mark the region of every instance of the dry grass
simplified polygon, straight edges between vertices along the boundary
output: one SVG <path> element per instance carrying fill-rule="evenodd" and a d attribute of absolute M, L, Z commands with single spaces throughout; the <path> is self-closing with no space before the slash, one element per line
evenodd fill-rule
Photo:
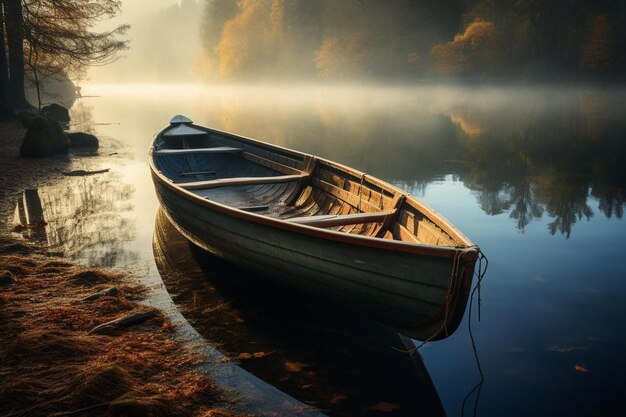
<path fill-rule="evenodd" d="M 0 381 L 0 416 L 12 417 L 30 415 L 69 416 L 199 416 L 232 417 L 237 415 L 215 407 L 225 402 L 225 393 L 216 387 L 207 376 L 193 370 L 204 360 L 191 353 L 175 338 L 171 325 L 155 310 L 155 318 L 109 335 L 86 335 L 95 326 L 128 314 L 151 310 L 136 302 L 144 289 L 126 283 L 122 275 L 98 270 L 78 268 L 57 258 L 52 258 L 27 246 L 12 243 L 0 245 Z M 93 301 L 83 301 L 86 296 L 112 286 L 119 288 L 119 295 L 102 297 Z"/>

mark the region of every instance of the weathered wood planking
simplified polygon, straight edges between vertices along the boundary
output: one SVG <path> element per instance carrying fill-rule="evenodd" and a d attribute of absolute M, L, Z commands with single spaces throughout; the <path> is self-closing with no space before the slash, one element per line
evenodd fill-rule
<path fill-rule="evenodd" d="M 413 338 L 434 340 L 445 337 L 459 325 L 467 301 L 478 250 L 466 237 L 434 210 L 400 190 L 376 178 L 338 163 L 254 140 L 202 127 L 194 126 L 207 132 L 202 148 L 242 149 L 235 153 L 178 151 L 167 152 L 168 140 L 157 134 L 150 164 L 157 194 L 170 220 L 191 241 L 220 257 L 288 285 L 350 305 L 396 326 Z M 193 178 L 184 172 L 211 172 L 211 178 Z"/>

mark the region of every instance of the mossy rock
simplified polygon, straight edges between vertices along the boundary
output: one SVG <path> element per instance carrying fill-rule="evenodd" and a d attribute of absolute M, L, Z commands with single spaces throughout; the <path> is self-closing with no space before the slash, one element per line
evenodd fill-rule
<path fill-rule="evenodd" d="M 67 153 L 70 143 L 61 126 L 53 120 L 42 117 L 36 117 L 33 121 L 27 131 L 20 148 L 20 156 L 25 157 L 41 157 L 56 154 Z"/>
<path fill-rule="evenodd" d="M 71 133 L 66 133 L 66 137 L 67 136 L 70 142 L 70 147 L 93 148 L 99 148 L 99 142 L 97 137 L 91 134 L 83 132 L 73 132 Z"/>
<path fill-rule="evenodd" d="M 41 109 L 41 113 L 58 122 L 63 123 L 68 123 L 70 120 L 69 112 L 68 109 L 58 104 L 53 103 L 47 106 L 45 106 Z"/>

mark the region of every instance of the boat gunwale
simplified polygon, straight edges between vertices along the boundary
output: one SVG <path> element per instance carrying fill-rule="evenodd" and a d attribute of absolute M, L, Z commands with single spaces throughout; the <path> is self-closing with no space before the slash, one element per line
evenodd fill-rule
<path fill-rule="evenodd" d="M 244 211 L 200 196 L 188 190 L 183 189 L 179 184 L 175 183 L 158 169 L 156 165 L 155 156 L 162 156 L 154 154 L 156 140 L 173 126 L 168 126 L 155 134 L 149 149 L 149 164 L 153 179 L 185 199 L 189 200 L 198 205 L 224 213 L 233 217 L 271 227 L 333 241 L 386 250 L 394 250 L 422 255 L 452 258 L 460 251 L 469 251 L 465 256 L 476 258 L 478 251 L 477 246 L 449 221 L 444 216 L 406 192 L 380 179 L 340 163 L 255 139 L 198 125 L 192 124 L 193 127 L 203 130 L 209 134 L 213 133 L 222 135 L 226 138 L 230 138 L 246 142 L 252 146 L 262 146 L 279 151 L 283 154 L 293 155 L 303 159 L 310 158 L 315 158 L 320 162 L 347 172 L 353 175 L 359 176 L 391 193 L 399 193 L 405 196 L 405 203 L 410 204 L 426 218 L 439 227 L 457 242 L 463 244 L 456 246 L 444 246 L 410 242 L 357 235 L 290 222 L 286 219 L 273 218 L 251 212 Z"/>

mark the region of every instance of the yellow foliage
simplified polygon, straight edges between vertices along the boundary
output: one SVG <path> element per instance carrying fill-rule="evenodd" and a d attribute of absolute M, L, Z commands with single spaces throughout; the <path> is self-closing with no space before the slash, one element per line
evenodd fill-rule
<path fill-rule="evenodd" d="M 480 46 L 489 46 L 489 43 L 493 41 L 496 35 L 496 26 L 491 22 L 482 20 L 478 20 L 473 22 L 468 26 L 463 34 L 457 34 L 454 39 L 454 43 L 469 43 L 469 46 L 474 49 Z"/>
<path fill-rule="evenodd" d="M 494 23 L 480 19 L 478 19 L 467 26 L 463 33 L 458 33 L 452 41 L 446 43 L 434 45 L 431 50 L 434 60 L 434 67 L 436 71 L 441 74 L 454 74 L 461 73 L 473 67 L 485 69 L 492 69 L 496 67 L 500 64 L 500 43 L 498 37 L 498 31 Z"/>
<path fill-rule="evenodd" d="M 213 63 L 210 58 L 205 52 L 199 52 L 194 55 L 192 65 L 192 71 L 196 74 L 203 78 L 209 78 L 213 71 Z"/>
<path fill-rule="evenodd" d="M 590 70 L 601 70 L 610 66 L 613 60 L 613 39 L 611 33 L 609 20 L 607 14 L 600 14 L 593 19 L 591 23 L 590 34 L 588 40 L 584 43 L 582 48 L 581 67 Z"/>
<path fill-rule="evenodd" d="M 321 46 L 315 54 L 314 60 L 318 71 L 323 78 L 330 78 L 340 76 L 347 76 L 359 74 L 365 70 L 366 64 L 366 56 L 368 37 L 366 31 L 356 31 L 347 35 L 341 36 L 329 36 L 324 39 Z"/>
<path fill-rule="evenodd" d="M 283 34 L 284 10 L 284 0 L 273 0 L 272 2 L 270 14 L 270 20 L 272 31 L 272 36 L 276 38 L 281 37 Z"/>
<path fill-rule="evenodd" d="M 465 54 L 461 45 L 455 41 L 436 45 L 430 50 L 434 57 L 434 67 L 437 73 L 444 74 L 455 74 L 463 72 L 471 67 L 469 57 Z"/>
<path fill-rule="evenodd" d="M 283 0 L 239 0 L 237 4 L 239 11 L 238 15 L 225 23 L 221 39 L 214 51 L 219 61 L 218 68 L 219 73 L 224 76 L 230 76 L 243 70 L 252 68 L 265 57 L 275 52 L 282 37 L 284 14 Z"/>
<path fill-rule="evenodd" d="M 416 52 L 412 52 L 407 55 L 407 62 L 413 65 L 418 65 L 420 62 L 420 57 L 418 53 Z"/>

